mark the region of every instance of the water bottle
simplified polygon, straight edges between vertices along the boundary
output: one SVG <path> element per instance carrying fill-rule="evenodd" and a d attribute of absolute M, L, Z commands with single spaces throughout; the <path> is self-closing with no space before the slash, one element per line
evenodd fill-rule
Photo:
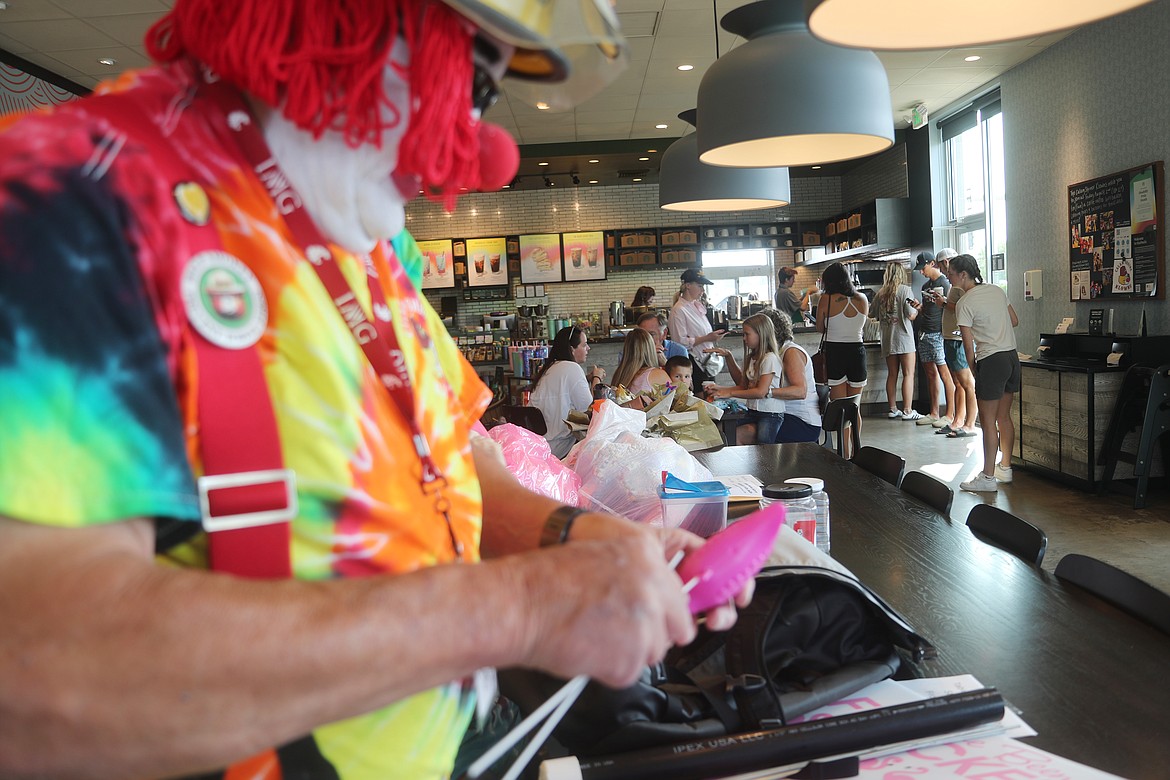
<path fill-rule="evenodd" d="M 812 497 L 815 503 L 816 529 L 816 546 L 826 554 L 830 553 L 830 531 L 829 498 L 824 489 L 824 480 L 813 477 L 799 477 L 786 480 L 787 484 L 802 484 L 810 487 L 813 492 Z"/>
<path fill-rule="evenodd" d="M 774 502 L 780 502 L 785 506 L 786 514 L 785 523 L 811 544 L 815 544 L 817 528 L 816 509 L 812 487 L 800 484 L 777 483 L 763 487 L 760 508 L 764 508 Z"/>

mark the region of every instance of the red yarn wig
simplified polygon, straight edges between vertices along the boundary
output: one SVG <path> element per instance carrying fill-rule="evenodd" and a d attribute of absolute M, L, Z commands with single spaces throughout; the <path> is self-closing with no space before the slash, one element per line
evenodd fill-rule
<path fill-rule="evenodd" d="M 478 143 L 471 105 L 473 27 L 453 10 L 436 0 L 177 0 L 173 9 L 149 30 L 145 43 L 151 56 L 162 63 L 190 57 L 210 67 L 220 77 L 270 105 L 280 107 L 288 120 L 318 137 L 328 129 L 343 132 L 349 144 L 380 143 L 382 132 L 402 119 L 383 93 L 382 82 L 391 47 L 397 36 L 404 38 L 410 53 L 408 79 L 411 93 L 409 128 L 400 145 L 398 171 L 419 176 L 427 191 L 453 205 L 459 186 L 478 180 Z"/>

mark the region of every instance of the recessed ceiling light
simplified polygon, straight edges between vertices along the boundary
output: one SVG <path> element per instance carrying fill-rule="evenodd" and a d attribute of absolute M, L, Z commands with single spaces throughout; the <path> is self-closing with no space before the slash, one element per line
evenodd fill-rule
<path fill-rule="evenodd" d="M 506 184 L 504 185 L 503 185 L 502 189 L 507 189 L 511 187 L 511 185 L 510 184 Z"/>
<path fill-rule="evenodd" d="M 642 178 L 633 178 L 632 181 L 635 182 L 641 182 L 642 180 Z"/>
<path fill-rule="evenodd" d="M 648 149 L 647 152 L 650 153 L 655 153 L 659 150 L 655 149 Z"/>
<path fill-rule="evenodd" d="M 667 129 L 668 125 L 666 124 L 658 124 L 654 126 L 657 129 Z"/>
<path fill-rule="evenodd" d="M 693 70 L 694 66 L 688 64 L 678 65 L 677 68 L 680 71 L 688 71 Z"/>
<path fill-rule="evenodd" d="M 980 60 L 982 56 L 976 55 L 972 55 L 964 58 L 964 62 L 974 62 Z"/>
<path fill-rule="evenodd" d="M 105 57 L 103 58 L 99 58 L 98 61 L 101 64 L 107 66 L 113 66 L 117 63 L 116 59 L 109 57 Z"/>
<path fill-rule="evenodd" d="M 594 163 L 599 163 L 599 159 L 591 159 L 587 161 L 590 163 L 596 164 Z"/>
<path fill-rule="evenodd" d="M 589 180 L 588 184 L 597 184 L 598 182 L 598 180 Z"/>
<path fill-rule="evenodd" d="M 647 157 L 638 157 L 639 161 L 647 161 L 651 158 Z"/>
<path fill-rule="evenodd" d="M 545 102 L 537 102 L 535 107 L 539 110 L 548 110 L 551 106 Z"/>
<path fill-rule="evenodd" d="M 550 162 L 544 161 L 538 163 L 539 166 L 548 166 Z"/>
<path fill-rule="evenodd" d="M 811 166 L 811 169 L 814 170 L 818 170 L 822 168 L 823 167 L 819 165 L 818 165 Z"/>

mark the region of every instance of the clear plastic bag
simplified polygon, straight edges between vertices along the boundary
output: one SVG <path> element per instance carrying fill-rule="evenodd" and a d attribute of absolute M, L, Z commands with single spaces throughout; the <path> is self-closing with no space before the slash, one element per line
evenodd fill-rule
<path fill-rule="evenodd" d="M 645 438 L 641 434 L 645 424 L 645 414 L 637 410 L 625 409 L 610 402 L 605 402 L 595 415 L 585 439 L 576 446 L 567 460 L 581 479 L 581 505 L 618 515 L 639 522 L 660 526 L 662 522 L 661 503 L 657 492 L 662 480 L 662 472 L 667 471 L 686 481 L 704 481 L 713 479 L 711 473 L 676 442 L 669 438 Z"/>
<path fill-rule="evenodd" d="M 524 487 L 572 506 L 579 506 L 581 480 L 577 474 L 552 455 L 548 442 L 542 437 L 524 428 L 511 424 L 504 424 L 491 428 L 487 435 L 499 445 L 509 470 Z"/>

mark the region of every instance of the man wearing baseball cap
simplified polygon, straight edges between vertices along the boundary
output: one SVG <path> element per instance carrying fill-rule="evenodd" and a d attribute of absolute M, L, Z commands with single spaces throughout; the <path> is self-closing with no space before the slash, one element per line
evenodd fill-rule
<path fill-rule="evenodd" d="M 713 330 L 707 315 L 707 304 L 705 296 L 705 288 L 713 283 L 698 269 L 689 267 L 681 274 L 679 294 L 669 314 L 669 329 L 673 340 L 686 348 L 692 362 L 692 390 L 697 395 L 701 393 L 704 382 L 712 382 L 723 367 L 723 358 L 706 350 L 726 336 L 726 330 Z"/>
<path fill-rule="evenodd" d="M 148 49 L 161 66 L 125 74 L 82 101 L 0 122 L 0 425 L 0 594 L 0 649 L 0 776 L 371 779 L 447 777 L 474 708 L 494 699 L 486 667 L 521 666 L 623 686 L 696 630 L 670 557 L 703 541 L 567 506 L 522 489 L 475 426 L 490 396 L 417 288 L 422 259 L 404 226 L 404 203 L 421 189 L 450 205 L 462 188 L 491 190 L 513 177 L 517 148 L 504 132 L 479 120 L 508 73 L 554 104 L 579 100 L 620 70 L 624 47 L 606 1 L 410 0 L 178 0 L 148 34 Z M 730 626 L 735 610 L 722 607 L 707 616 L 708 627 Z"/>
<path fill-rule="evenodd" d="M 943 345 L 942 324 L 943 310 L 951 285 L 939 268 L 931 251 L 923 251 L 917 255 L 914 270 L 921 272 L 927 278 L 921 289 L 921 301 L 918 305 L 919 311 L 915 324 L 918 335 L 917 350 L 919 362 L 923 369 L 929 391 L 930 407 L 929 414 L 918 419 L 916 425 L 931 425 L 935 428 L 947 427 L 951 421 L 948 417 L 954 413 L 954 383 L 947 367 Z M 940 379 L 943 386 L 947 417 L 940 416 L 938 391 Z"/>

